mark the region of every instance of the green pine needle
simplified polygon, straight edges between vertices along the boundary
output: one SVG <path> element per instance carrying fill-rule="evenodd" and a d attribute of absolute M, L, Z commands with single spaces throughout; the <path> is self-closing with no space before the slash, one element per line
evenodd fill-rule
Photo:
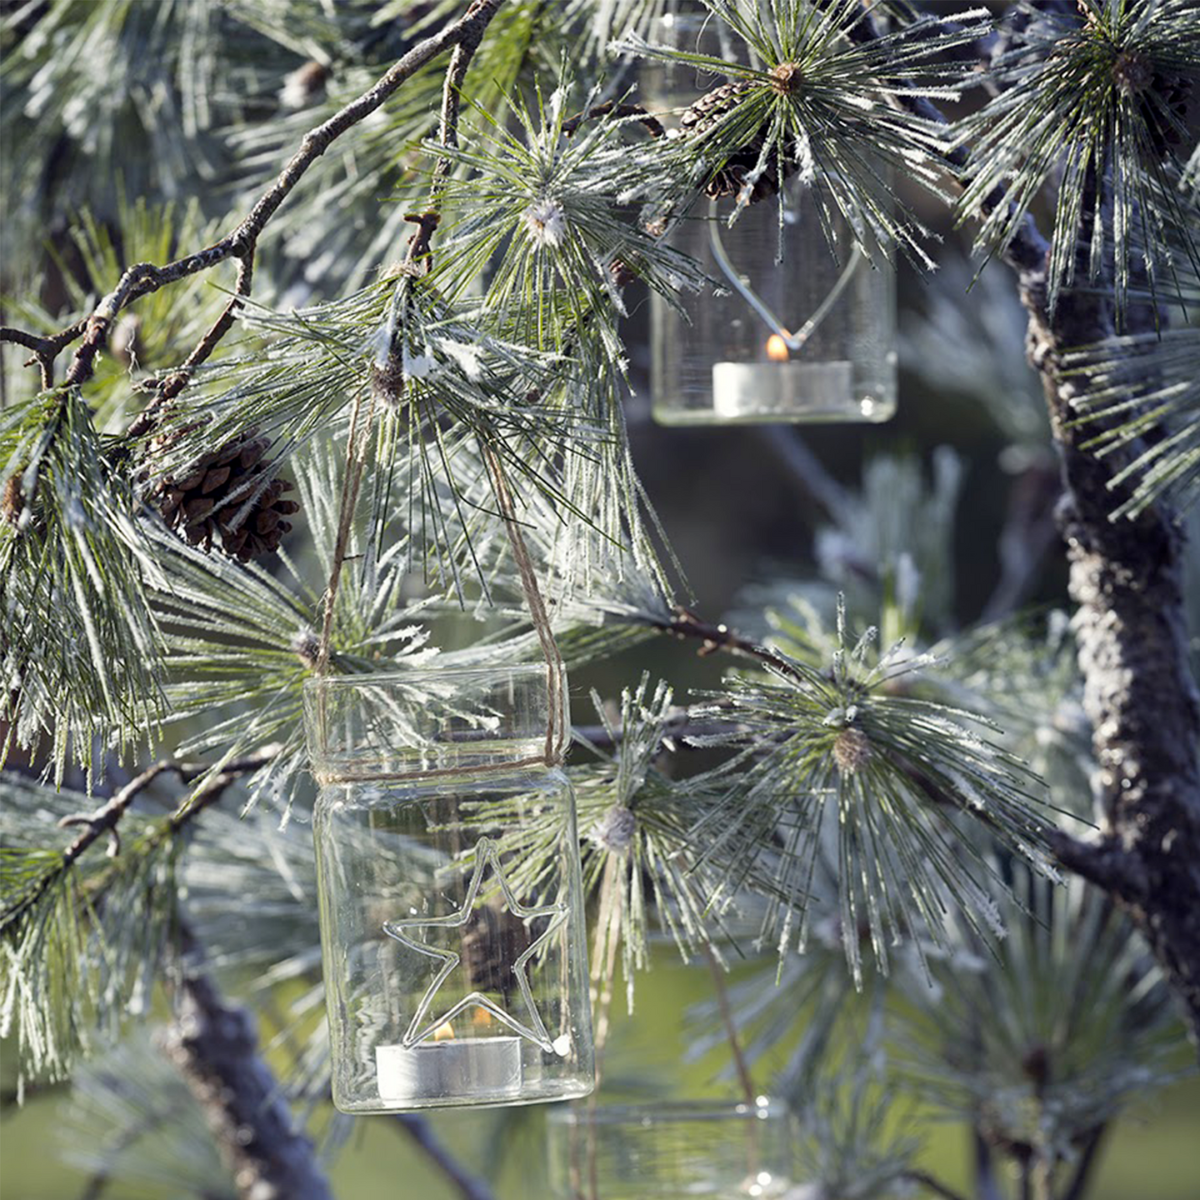
<path fill-rule="evenodd" d="M 1153 286 L 1170 291 L 1170 258 L 1159 249 L 1159 241 L 1172 229 L 1181 231 L 1185 256 L 1200 265 L 1200 242 L 1175 193 L 1162 185 L 1170 164 L 1180 165 L 1177 148 L 1191 143 L 1178 108 L 1178 93 L 1200 69 L 1200 12 L 1192 0 L 1080 0 L 1081 14 L 1062 15 L 1023 0 L 1013 8 L 1031 21 L 990 71 L 1000 93 L 958 124 L 957 143 L 970 149 L 959 211 L 962 220 L 983 216 L 976 248 L 989 257 L 1007 248 L 1049 179 L 1060 172 L 1047 294 L 1052 309 L 1082 269 L 1093 282 L 1111 265 L 1114 271 L 1119 319 L 1142 264 Z"/>
<path fill-rule="evenodd" d="M 1085 446 L 1114 464 L 1109 489 L 1126 495 L 1114 510 L 1113 517 L 1134 519 L 1159 500 L 1186 507 L 1200 498 L 1200 261 L 1190 256 L 1190 234 L 1179 228 L 1164 238 L 1158 251 L 1169 265 L 1179 305 L 1162 309 L 1157 318 L 1170 320 L 1169 326 L 1156 331 L 1111 338 L 1101 344 L 1074 352 L 1066 360 L 1067 371 L 1083 385 L 1074 403 L 1080 427 L 1098 432 Z M 1188 229 L 1200 231 L 1200 182 L 1194 189 L 1182 184 L 1177 194 Z M 1145 286 L 1131 290 L 1132 303 L 1154 307 L 1158 298 Z"/>
<path fill-rule="evenodd" d="M 984 937 L 1003 936 L 995 905 L 981 881 L 994 875 L 978 845 L 983 832 L 1046 875 L 1056 875 L 1048 854 L 1049 821 L 1036 777 L 997 741 L 995 729 L 983 715 L 921 695 L 916 675 L 936 661 L 929 655 L 909 656 L 900 644 L 877 656 L 874 629 L 848 644 L 844 611 L 839 610 L 835 651 L 820 667 L 785 657 L 766 674 L 731 677 L 711 715 L 736 722 L 733 731 L 692 739 L 695 745 L 723 745 L 741 749 L 734 766 L 744 769 L 721 802 L 692 830 L 704 863 L 708 856 L 724 856 L 731 839 L 777 828 L 783 845 L 773 879 L 781 900 L 772 905 L 764 921 L 763 937 L 773 936 L 782 956 L 796 939 L 803 949 L 812 925 L 807 902 L 819 856 L 827 853 L 836 864 L 842 944 L 857 985 L 862 983 L 864 945 L 886 972 L 890 945 L 929 938 L 943 945 L 951 911 L 956 911 Z"/>
<path fill-rule="evenodd" d="M 0 611 L 4 616 L 3 646 L 6 674 L 0 704 L 0 717 L 11 725 L 0 755 L 1 763 L 14 744 L 30 749 L 48 740 L 55 770 L 60 780 L 70 755 L 85 764 L 94 778 L 102 772 L 103 755 L 110 747 L 125 751 L 148 742 L 162 715 L 161 638 L 146 597 L 145 576 L 150 567 L 149 546 L 128 484 L 121 478 L 96 433 L 88 411 L 76 389 L 43 393 L 0 414 L 0 476 L 4 481 L 4 519 L 0 521 Z"/>

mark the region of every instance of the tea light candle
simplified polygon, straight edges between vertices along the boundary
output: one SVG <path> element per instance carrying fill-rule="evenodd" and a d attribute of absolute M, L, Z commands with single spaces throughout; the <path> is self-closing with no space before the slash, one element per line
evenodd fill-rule
<path fill-rule="evenodd" d="M 719 417 L 733 421 L 777 418 L 784 419 L 794 415 L 814 419 L 825 413 L 832 419 L 845 416 L 848 408 L 853 405 L 853 379 L 851 362 L 834 360 L 821 362 L 777 361 L 745 363 L 737 362 L 719 362 L 713 365 L 713 411 Z"/>
<path fill-rule="evenodd" d="M 483 1038 L 460 1038 L 422 1042 L 414 1046 L 382 1045 L 375 1049 L 379 1098 L 384 1101 L 400 1104 L 416 1101 L 467 1099 L 476 1102 L 510 1099 L 520 1093 L 523 1081 L 521 1038 L 514 1036 L 495 1036 Z"/>

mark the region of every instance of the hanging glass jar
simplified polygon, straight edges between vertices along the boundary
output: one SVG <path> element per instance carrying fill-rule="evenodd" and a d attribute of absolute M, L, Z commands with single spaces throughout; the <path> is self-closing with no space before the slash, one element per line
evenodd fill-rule
<path fill-rule="evenodd" d="M 545 766 L 549 702 L 544 665 L 475 671 L 438 670 L 311 680 L 305 698 L 311 766 L 320 788 L 314 821 L 334 1103 L 346 1113 L 397 1111 L 442 1106 L 514 1104 L 579 1097 L 590 1093 L 594 1079 L 584 916 L 573 794 L 563 771 Z M 526 852 L 535 830 L 536 861 Z"/>
<path fill-rule="evenodd" d="M 718 1102 L 669 1103 L 652 1105 L 578 1105 L 551 1110 L 548 1143 L 552 1195 L 558 1200 L 647 1200 L 693 1196 L 737 1200 L 777 1198 L 793 1195 L 793 1123 L 785 1107 L 760 1097 L 756 1103 Z"/>
<path fill-rule="evenodd" d="M 894 270 L 876 253 L 874 265 L 859 248 L 834 204 L 819 205 L 820 179 L 807 186 L 796 177 L 784 183 L 778 195 L 745 206 L 731 226 L 737 197 L 714 200 L 701 196 L 687 212 L 675 215 L 670 243 L 699 262 L 716 285 L 681 297 L 687 320 L 656 294 L 652 297 L 651 318 L 653 413 L 658 422 L 671 425 L 788 422 L 880 422 L 892 417 L 896 406 L 897 372 Z M 655 43 L 728 61 L 747 52 L 712 15 L 693 14 L 686 7 L 657 21 Z M 653 112 L 680 112 L 723 81 L 688 64 L 667 64 L 646 72 L 645 101 Z"/>

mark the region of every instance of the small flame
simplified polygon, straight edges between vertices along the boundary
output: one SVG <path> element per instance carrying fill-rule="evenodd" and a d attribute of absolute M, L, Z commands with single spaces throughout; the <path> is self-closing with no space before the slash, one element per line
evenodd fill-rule
<path fill-rule="evenodd" d="M 772 334 L 766 344 L 766 352 L 769 359 L 773 362 L 787 362 L 790 356 L 787 342 L 784 337 L 777 334 Z"/>
<path fill-rule="evenodd" d="M 477 1007 L 472 1014 L 472 1024 L 477 1028 L 488 1028 L 493 1022 L 493 1017 L 487 1010 L 481 1007 Z"/>
<path fill-rule="evenodd" d="M 455 1034 L 450 1022 L 444 1022 L 434 1031 L 433 1040 L 437 1042 L 455 1039 Z"/>

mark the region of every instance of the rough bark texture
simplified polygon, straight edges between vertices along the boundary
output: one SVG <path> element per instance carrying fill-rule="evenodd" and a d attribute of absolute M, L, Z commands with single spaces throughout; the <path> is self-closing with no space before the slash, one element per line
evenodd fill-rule
<path fill-rule="evenodd" d="M 1135 520 L 1108 518 L 1124 497 L 1107 486 L 1119 463 L 1099 459 L 1080 445 L 1097 431 L 1070 427 L 1075 381 L 1062 373 L 1061 354 L 1111 333 L 1111 318 L 1105 296 L 1081 290 L 1064 296 L 1053 316 L 1047 311 L 1043 271 L 1022 273 L 1021 294 L 1030 316 L 1029 345 L 1031 359 L 1041 372 L 1062 463 L 1065 491 L 1058 517 L 1069 557 L 1071 597 L 1078 606 L 1075 622 L 1087 713 L 1093 725 L 1103 823 L 1098 840 L 1085 844 L 1063 835 L 1057 848 L 1062 863 L 1112 894 L 1124 905 L 1146 937 L 1184 1006 L 1193 1041 L 1200 1045 L 1200 702 L 1189 662 L 1182 573 L 1183 534 L 1174 512 L 1158 504 Z"/>
<path fill-rule="evenodd" d="M 175 992 L 176 1016 L 163 1039 L 164 1048 L 205 1110 L 216 1142 L 244 1200 L 333 1200 L 328 1182 L 319 1168 L 311 1141 L 293 1127 L 292 1113 L 271 1070 L 259 1056 L 254 1018 L 245 1009 L 228 1005 L 204 970 L 197 947 L 190 943 L 183 954 Z"/>

